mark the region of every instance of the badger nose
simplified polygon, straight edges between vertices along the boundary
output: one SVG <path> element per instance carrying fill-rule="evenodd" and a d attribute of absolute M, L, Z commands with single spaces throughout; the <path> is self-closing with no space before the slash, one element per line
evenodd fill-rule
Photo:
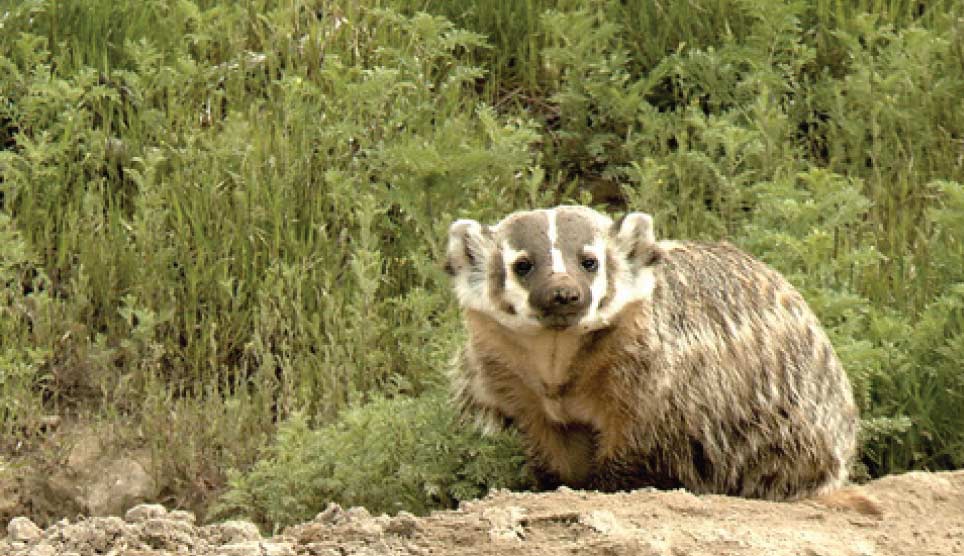
<path fill-rule="evenodd" d="M 550 300 L 552 305 L 563 306 L 578 303 L 581 297 L 578 288 L 567 286 L 560 286 L 552 288 L 550 295 Z"/>
<path fill-rule="evenodd" d="M 554 274 L 548 278 L 546 283 L 532 291 L 530 297 L 530 302 L 545 315 L 570 315 L 578 313 L 587 307 L 587 294 L 573 278 L 567 275 Z"/>

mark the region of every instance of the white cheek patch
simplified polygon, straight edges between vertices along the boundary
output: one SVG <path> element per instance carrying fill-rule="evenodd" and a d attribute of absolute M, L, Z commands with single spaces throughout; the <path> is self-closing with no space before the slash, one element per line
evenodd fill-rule
<path fill-rule="evenodd" d="M 633 274 L 619 261 L 615 261 L 614 267 L 615 271 L 612 275 L 608 275 L 608 265 L 604 264 L 606 252 L 604 248 L 599 251 L 600 270 L 591 287 L 593 299 L 591 307 L 585 318 L 581 321 L 580 325 L 584 331 L 590 331 L 608 327 L 612 322 L 630 303 L 652 299 L 656 283 L 656 277 L 652 268 L 644 268 Z M 599 303 L 605 295 L 608 281 L 613 281 L 613 296 L 604 307 L 600 308 Z M 593 244 L 597 249 L 601 249 L 601 244 Z"/>
<path fill-rule="evenodd" d="M 566 268 L 561 251 L 557 246 L 558 233 L 557 232 L 556 213 L 555 209 L 546 210 L 547 220 L 547 234 L 550 247 L 550 253 L 552 264 L 552 271 L 555 273 L 566 273 Z"/>
<path fill-rule="evenodd" d="M 586 321 L 591 321 L 597 318 L 600 303 L 605 295 L 608 287 L 607 265 L 605 243 L 602 238 L 596 238 L 592 244 L 588 245 L 583 248 L 583 253 L 594 257 L 597 261 L 597 271 L 590 286 L 590 293 L 591 297 L 588 311 L 586 317 Z"/>
<path fill-rule="evenodd" d="M 492 301 L 484 284 L 472 280 L 467 276 L 459 276 L 455 285 L 455 292 L 460 305 L 463 308 L 476 310 L 488 314 L 492 314 L 496 309 Z"/>
<path fill-rule="evenodd" d="M 651 299 L 656 283 L 655 275 L 652 268 L 643 268 L 634 277 L 628 276 L 616 280 L 616 293 L 613 300 L 600 312 L 600 317 L 607 322 L 613 318 L 629 304 L 638 301 Z"/>

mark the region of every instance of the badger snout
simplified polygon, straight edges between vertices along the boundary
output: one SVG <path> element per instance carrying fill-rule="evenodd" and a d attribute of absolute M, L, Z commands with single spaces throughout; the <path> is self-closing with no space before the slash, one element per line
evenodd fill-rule
<path fill-rule="evenodd" d="M 531 290 L 529 301 L 532 307 L 538 311 L 546 325 L 554 327 L 566 327 L 575 323 L 576 318 L 585 313 L 589 303 L 589 289 L 580 284 L 570 275 L 553 273 L 543 283 Z"/>

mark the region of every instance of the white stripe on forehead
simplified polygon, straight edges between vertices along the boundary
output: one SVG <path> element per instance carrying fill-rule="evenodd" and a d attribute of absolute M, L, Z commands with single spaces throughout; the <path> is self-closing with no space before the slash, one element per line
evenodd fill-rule
<path fill-rule="evenodd" d="M 548 222 L 547 229 L 548 241 L 549 239 L 550 254 L 552 262 L 552 271 L 555 273 L 566 273 L 566 267 L 560 250 L 557 246 L 557 241 L 556 208 L 545 210 Z"/>

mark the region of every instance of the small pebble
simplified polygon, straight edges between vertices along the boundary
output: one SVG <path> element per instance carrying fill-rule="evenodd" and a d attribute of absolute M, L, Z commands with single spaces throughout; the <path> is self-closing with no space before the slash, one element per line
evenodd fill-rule
<path fill-rule="evenodd" d="M 142 522 L 152 518 L 157 518 L 165 516 L 168 513 L 165 507 L 159 504 L 139 504 L 129 509 L 125 514 L 125 521 L 132 523 Z"/>
<path fill-rule="evenodd" d="M 27 517 L 20 516 L 12 518 L 8 525 L 7 530 L 9 538 L 15 542 L 31 542 L 38 539 L 42 536 L 42 530 Z"/>
<path fill-rule="evenodd" d="M 239 520 L 232 520 L 214 526 L 221 535 L 225 542 L 259 541 L 261 537 L 260 531 L 255 524 L 247 521 Z"/>
<path fill-rule="evenodd" d="M 44 543 L 40 543 L 32 548 L 28 554 L 28 556 L 57 556 L 57 552 L 55 548 L 49 544 Z"/>

